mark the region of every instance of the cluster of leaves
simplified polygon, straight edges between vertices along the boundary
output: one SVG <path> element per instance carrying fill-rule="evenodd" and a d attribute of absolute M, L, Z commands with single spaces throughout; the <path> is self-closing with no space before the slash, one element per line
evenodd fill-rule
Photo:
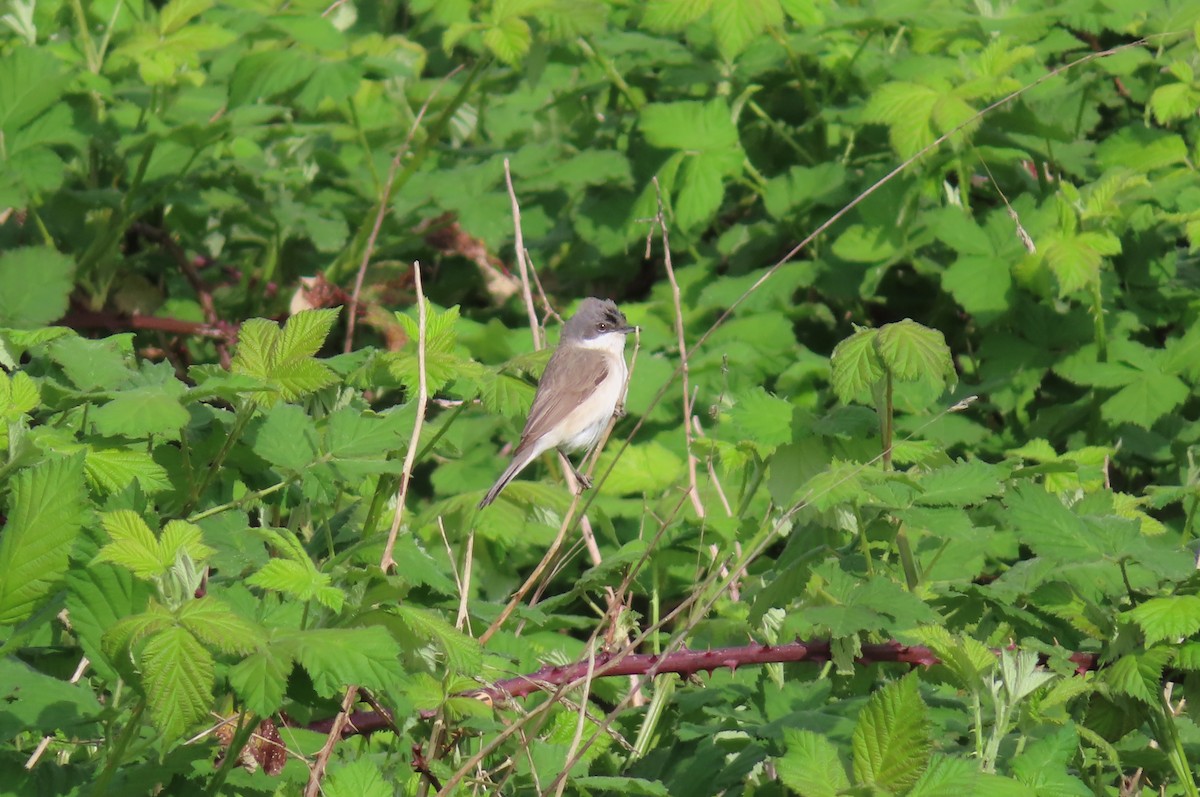
<path fill-rule="evenodd" d="M 352 684 L 392 711 L 392 728 L 335 749 L 323 787 L 329 795 L 383 795 L 474 779 L 481 789 L 589 793 L 1008 794 L 1197 794 L 1200 603 L 1192 553 L 1200 491 L 1200 331 L 1195 252 L 1200 246 L 1198 7 L 1165 1 L 986 6 L 897 2 L 510 0 L 394 3 L 12 2 L 0 20 L 0 490 L 0 794 L 294 793 L 327 737 L 305 727 L 336 714 Z M 566 312 L 572 295 L 611 294 L 642 331 L 621 436 L 637 429 L 630 445 L 603 453 L 587 510 L 599 560 L 566 559 L 530 605 L 477 641 L 572 514 L 570 494 L 539 466 L 482 513 L 474 507 L 503 464 L 495 451 L 517 433 L 542 364 L 501 260 L 514 238 L 503 159 L 510 160 L 526 242 L 550 299 Z M 588 658 L 593 631 L 615 646 L 634 636 L 646 651 L 829 637 L 832 662 L 717 671 L 702 690 L 664 675 L 641 685 L 648 705 L 601 718 L 578 710 L 583 691 L 526 700 L 523 717 L 466 696 L 483 682 Z M 308 275 L 350 292 L 363 257 L 371 259 L 360 306 L 370 328 L 342 355 L 345 317 L 330 309 L 283 313 Z M 220 747 L 242 748 L 263 719 L 287 715 L 282 772 L 250 771 Z M 681 304 L 652 262 L 633 268 L 657 202 L 653 176 L 664 194 Z M 942 663 L 920 673 L 856 663 L 866 643 L 890 639 L 931 647 Z M 856 204 L 797 261 L 762 270 L 908 157 L 914 164 Z M 406 454 L 416 463 L 389 572 L 379 570 Z M 406 269 L 419 257 L 431 299 L 422 338 L 414 309 L 392 316 L 378 307 L 414 301 Z M 591 707 L 619 705 L 629 683 L 601 678 L 587 686 Z M 681 313 L 692 399 L 679 392 L 676 313 Z M 433 401 L 419 440 L 412 439 L 422 374 Z M 224 369 L 222 324 L 239 326 L 237 351 Z M 1071 651 L 1094 653 L 1100 671 L 1080 677 Z M 90 327 L 145 330 L 92 339 L 74 330 Z M 435 711 L 454 734 L 418 720 Z"/>

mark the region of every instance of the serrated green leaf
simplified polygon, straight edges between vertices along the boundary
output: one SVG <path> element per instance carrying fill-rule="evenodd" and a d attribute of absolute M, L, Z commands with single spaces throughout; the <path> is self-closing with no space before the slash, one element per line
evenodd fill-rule
<path fill-rule="evenodd" d="M 37 385 L 24 371 L 17 371 L 10 377 L 6 374 L 0 372 L 0 419 L 10 422 L 18 420 L 22 416 L 32 412 L 41 402 L 40 392 Z"/>
<path fill-rule="evenodd" d="M 120 677 L 114 664 L 102 644 L 105 633 L 123 618 L 139 614 L 146 608 L 153 591 L 151 586 L 138 580 L 124 568 L 94 564 L 87 567 L 71 569 L 66 575 L 67 590 L 66 607 L 81 648 L 99 674 L 108 681 L 114 682 Z"/>
<path fill-rule="evenodd" d="M 926 506 L 968 506 L 982 502 L 988 498 L 1001 494 L 1005 489 L 1002 479 L 1008 475 L 1005 468 L 976 460 L 963 461 L 922 474 L 917 478 L 922 491 L 915 499 L 915 503 Z"/>
<path fill-rule="evenodd" d="M 1123 656 L 1102 672 L 1101 678 L 1116 692 L 1133 698 L 1147 705 L 1156 705 L 1161 698 L 1160 685 L 1164 668 L 1173 656 L 1173 650 L 1165 646 L 1148 650 L 1138 654 L 1130 654 Z"/>
<path fill-rule="evenodd" d="M 280 637 L 281 642 L 290 646 L 297 660 L 309 674 L 318 693 L 326 697 L 334 696 L 350 685 L 357 685 L 376 690 L 384 690 L 399 678 L 402 671 L 401 651 L 395 641 L 381 627 L 341 629 L 318 629 L 289 633 Z"/>
<path fill-rule="evenodd" d="M 1200 630 L 1200 596 L 1192 595 L 1177 595 L 1169 597 L 1152 598 L 1125 612 L 1125 616 L 1137 623 L 1145 635 L 1147 646 L 1168 638 L 1175 639 L 1188 637 Z"/>
<path fill-rule="evenodd" d="M 734 429 L 741 439 L 751 442 L 764 454 L 769 454 L 779 446 L 792 442 L 794 435 L 793 423 L 794 407 L 790 402 L 772 395 L 759 386 L 739 396 L 730 413 Z"/>
<path fill-rule="evenodd" d="M 121 655 L 127 656 L 130 649 L 146 636 L 158 633 L 174 624 L 174 618 L 168 609 L 152 599 L 148 604 L 145 611 L 139 614 L 125 617 L 104 632 L 102 639 L 102 649 L 111 658 Z"/>
<path fill-rule="evenodd" d="M 853 768 L 856 782 L 895 793 L 914 784 L 926 766 L 931 748 L 926 707 L 919 694 L 918 679 L 913 673 L 875 692 L 860 713 L 852 738 Z"/>
<path fill-rule="evenodd" d="M 859 328 L 854 334 L 838 343 L 831 357 L 832 383 L 835 392 L 842 403 L 869 400 L 874 387 L 884 376 L 883 364 L 875 348 L 875 340 L 878 333 L 875 329 Z"/>
<path fill-rule="evenodd" d="M 171 520 L 164 527 L 158 544 L 163 558 L 173 563 L 178 559 L 180 552 L 186 553 L 189 558 L 196 564 L 202 564 L 216 552 L 203 542 L 203 532 L 199 526 L 181 520 Z"/>
<path fill-rule="evenodd" d="M 888 324 L 880 328 L 875 340 L 875 347 L 883 364 L 901 381 L 924 381 L 939 385 L 952 386 L 957 380 L 951 353 L 941 332 L 906 319 L 900 322 Z"/>
<path fill-rule="evenodd" d="M 0 63 L 0 132 L 7 138 L 11 138 L 17 130 L 31 122 L 45 111 L 57 104 L 70 77 L 63 68 L 62 62 L 47 49 L 17 46 L 8 50 Z M 9 301 L 20 297 L 12 297 L 7 290 L 0 292 Z"/>
<path fill-rule="evenodd" d="M 229 81 L 229 107 L 234 108 L 261 100 L 270 99 L 290 91 L 304 82 L 312 73 L 319 63 L 313 55 L 302 47 L 251 52 L 238 62 Z"/>
<path fill-rule="evenodd" d="M 1131 423 L 1148 429 L 1182 403 L 1191 392 L 1186 384 L 1176 376 L 1155 370 L 1140 372 L 1139 377 L 1124 387 L 1101 405 L 1101 416 L 1112 424 Z"/>
<path fill-rule="evenodd" d="M 110 401 L 92 411 L 90 417 L 98 433 L 110 436 L 141 438 L 157 435 L 177 437 L 180 429 L 188 423 L 190 416 L 177 397 L 160 385 L 121 391 Z"/>
<path fill-rule="evenodd" d="M 330 766 L 327 779 L 322 783 L 322 792 L 325 797 L 394 797 L 395 791 L 391 782 L 383 777 L 375 763 L 364 757 L 339 766 Z"/>
<path fill-rule="evenodd" d="M 206 645 L 216 648 L 226 653 L 245 653 L 253 650 L 260 645 L 265 635 L 261 627 L 240 617 L 226 604 L 210 595 L 186 602 L 179 608 L 178 619 L 180 624 Z"/>
<path fill-rule="evenodd" d="M 151 718 L 158 729 L 171 741 L 178 739 L 193 725 L 206 717 L 212 706 L 212 693 L 215 677 L 215 668 L 213 658 L 194 636 L 182 627 L 171 626 L 152 636 L 146 643 L 139 658 L 145 681 L 146 694 Z"/>
<path fill-rule="evenodd" d="M 484 31 L 483 40 L 486 47 L 501 61 L 511 66 L 516 66 L 529 51 L 532 44 L 532 32 L 527 22 L 520 17 L 510 16 L 500 20 Z"/>
<path fill-rule="evenodd" d="M 319 455 L 319 435 L 312 418 L 299 407 L 287 404 L 278 404 L 270 409 L 261 423 L 250 430 L 247 436 L 253 451 L 259 456 L 285 473 L 299 473 L 311 465 Z"/>
<path fill-rule="evenodd" d="M 69 683 L 38 671 L 14 657 L 0 658 L 0 703 L 6 707 L 0 718 L 0 742 L 6 742 L 20 734 L 33 731 L 47 735 L 62 730 L 74 735 L 81 732 L 81 726 L 97 721 L 103 709 L 87 684 Z"/>
<path fill-rule="evenodd" d="M 51 359 L 61 365 L 67 376 L 76 387 L 83 391 L 98 390 L 113 390 L 128 383 L 134 375 L 132 349 L 132 335 L 115 335 L 101 340 L 91 340 L 75 337 L 60 337 L 54 340 L 47 349 Z"/>
<path fill-rule="evenodd" d="M 288 678 L 293 666 L 293 652 L 289 647 L 272 644 L 267 644 L 229 670 L 230 683 L 239 696 L 244 700 L 248 709 L 260 715 L 268 716 L 274 714 L 282 705 Z"/>
<path fill-rule="evenodd" d="M 714 0 L 647 0 L 642 15 L 642 23 L 648 30 L 671 33 L 680 31 L 706 14 L 712 5 Z"/>
<path fill-rule="evenodd" d="M 448 664 L 457 672 L 468 673 L 476 673 L 482 665 L 482 648 L 476 640 L 467 636 L 436 614 L 414 606 L 398 605 L 391 610 L 403 620 L 406 626 L 418 637 L 436 642 L 446 656 Z"/>
<path fill-rule="evenodd" d="M 210 8 L 214 0 L 171 0 L 162 7 L 159 13 L 158 29 L 160 36 L 170 34 L 183 27 L 189 21 Z"/>
<path fill-rule="evenodd" d="M 49 460 L 18 472 L 12 481 L 7 520 L 0 538 L 0 625 L 15 624 L 29 617 L 37 606 L 61 581 L 65 573 L 71 548 L 84 520 L 85 496 L 83 480 L 82 456 L 77 455 Z"/>
<path fill-rule="evenodd" d="M 1030 744 L 1012 763 L 1012 775 L 1035 794 L 1061 795 L 1065 797 L 1088 797 L 1094 793 L 1083 781 L 1066 771 L 1067 763 L 1078 753 L 1079 739 L 1073 725 L 1068 725 Z"/>
<path fill-rule="evenodd" d="M 906 797 L 963 797 L 963 795 L 979 795 L 976 786 L 981 774 L 977 764 L 965 758 L 956 758 L 939 754 L 932 756 L 927 769 L 923 772 Z"/>
<path fill-rule="evenodd" d="M 336 373 L 312 357 L 320 348 L 337 316 L 337 310 L 306 310 L 293 315 L 282 329 L 266 319 L 251 319 L 243 323 L 239 336 L 239 346 L 231 364 L 232 373 L 256 377 L 275 391 L 266 393 L 251 393 L 252 398 L 259 404 L 270 404 L 278 397 L 290 402 L 336 382 Z"/>
<path fill-rule="evenodd" d="M 67 310 L 68 298 L 74 282 L 75 262 L 50 247 L 25 247 L 10 249 L 0 254 L 0 326 L 18 328 L 30 328 L 47 325 L 62 317 Z M 0 108 L 0 127 L 3 127 L 2 108 Z M 37 279 L 29 278 L 36 273 Z"/>
<path fill-rule="evenodd" d="M 245 580 L 245 584 L 284 593 L 305 601 L 315 599 L 337 612 L 341 609 L 345 596 L 342 591 L 332 586 L 330 576 L 316 570 L 310 562 L 306 563 L 285 559 L 271 559 L 265 566 Z"/>
<path fill-rule="evenodd" d="M 122 491 L 135 481 L 144 493 L 151 495 L 168 490 L 172 486 L 164 468 L 153 460 L 150 454 L 144 451 L 119 448 L 108 448 L 92 444 L 86 448 L 85 471 L 90 483 L 101 492 L 113 493 Z"/>
<path fill-rule="evenodd" d="M 781 781 L 789 788 L 806 797 L 834 797 L 851 786 L 843 764 L 839 757 L 837 748 L 825 737 L 810 731 L 785 728 L 784 733 L 785 754 L 776 761 L 776 770 Z"/>
<path fill-rule="evenodd" d="M 726 60 L 733 60 L 759 35 L 765 30 L 781 26 L 783 22 L 783 12 L 778 0 L 722 0 L 713 6 L 713 27 L 717 38 L 718 50 Z"/>
<path fill-rule="evenodd" d="M 707 102 L 689 101 L 649 104 L 643 107 L 640 115 L 639 126 L 648 143 L 657 148 L 693 151 L 714 151 L 740 149 L 738 132 L 727 104 L 722 99 Z"/>
<path fill-rule="evenodd" d="M 119 510 L 105 514 L 102 518 L 102 524 L 111 541 L 103 546 L 96 558 L 97 562 L 109 562 L 125 568 L 140 578 L 149 579 L 164 573 L 174 564 L 174 556 L 165 556 L 153 532 L 141 517 L 131 510 Z"/>

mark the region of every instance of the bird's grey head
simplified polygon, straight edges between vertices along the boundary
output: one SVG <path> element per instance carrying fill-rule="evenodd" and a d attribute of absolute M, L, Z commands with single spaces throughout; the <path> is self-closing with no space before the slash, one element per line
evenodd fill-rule
<path fill-rule="evenodd" d="M 623 335 L 634 332 L 635 328 L 629 325 L 625 317 L 613 301 L 594 298 L 588 298 L 583 300 L 575 314 L 563 325 L 562 340 L 587 341 L 609 334 L 615 333 Z"/>

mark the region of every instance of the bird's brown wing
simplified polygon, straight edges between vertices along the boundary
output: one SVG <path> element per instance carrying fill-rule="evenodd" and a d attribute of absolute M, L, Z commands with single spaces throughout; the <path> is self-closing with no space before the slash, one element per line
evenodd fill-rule
<path fill-rule="evenodd" d="M 560 347 L 554 353 L 548 363 L 538 387 L 518 448 L 518 452 L 553 428 L 573 410 L 579 407 L 608 376 L 609 371 L 605 356 L 601 352 L 579 347 Z"/>

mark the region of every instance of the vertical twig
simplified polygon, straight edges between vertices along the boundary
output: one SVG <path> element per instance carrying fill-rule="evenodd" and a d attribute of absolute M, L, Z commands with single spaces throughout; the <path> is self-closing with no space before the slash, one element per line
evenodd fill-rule
<path fill-rule="evenodd" d="M 346 691 L 339 714 L 335 717 L 325 743 L 316 758 L 310 770 L 310 776 L 304 792 L 304 797 L 317 797 L 320 790 L 320 784 L 333 749 L 336 744 L 341 738 L 342 732 L 348 720 L 350 712 L 357 699 L 358 687 L 352 685 Z"/>
<path fill-rule="evenodd" d="M 419 261 L 413 261 L 414 282 L 418 306 L 418 383 L 417 410 L 412 433 L 402 466 L 401 482 L 397 495 L 395 512 L 380 564 L 381 570 L 386 573 L 396 564 L 392 556 L 402 518 L 413 467 L 419 445 L 428 399 L 426 369 L 426 333 L 427 315 L 426 302 L 423 290 Z"/>
<path fill-rule="evenodd" d="M 522 287 L 522 294 L 529 320 L 535 351 L 544 348 L 545 342 L 541 327 L 538 323 L 532 296 L 529 273 L 529 267 L 526 257 L 522 229 L 520 221 L 520 210 L 512 180 L 509 160 L 505 157 L 504 162 L 505 180 L 511 203 L 512 214 L 514 223 L 515 245 L 515 251 Z"/>
<path fill-rule="evenodd" d="M 584 726 L 587 716 L 587 708 L 595 667 L 595 649 L 594 645 L 589 648 L 587 673 L 583 685 L 583 691 L 580 697 L 580 706 L 575 731 L 567 753 L 568 760 L 574 756 L 582 741 Z M 566 777 L 562 777 L 554 791 L 555 797 L 561 797 L 564 791 L 567 779 Z"/>
<path fill-rule="evenodd" d="M 660 184 L 656 175 L 651 179 L 656 191 L 657 213 L 653 221 L 659 228 L 664 251 L 664 265 L 672 291 L 672 297 L 675 314 L 675 327 L 681 362 L 679 367 L 682 385 L 685 440 L 689 481 L 689 494 L 694 509 L 700 519 L 706 518 L 706 511 L 699 494 L 697 479 L 697 459 L 693 452 L 692 418 L 693 412 L 693 400 L 689 386 L 689 372 L 688 353 L 685 340 L 680 289 L 673 269 L 668 228 L 665 217 Z M 650 259 L 653 226 L 647 236 L 645 258 Z"/>
<path fill-rule="evenodd" d="M 344 353 L 349 353 L 352 349 L 360 296 L 365 277 L 386 212 L 393 185 L 403 159 L 407 152 L 425 114 L 431 104 L 449 80 L 464 67 L 460 65 L 445 76 L 434 89 L 420 108 L 403 142 L 395 154 L 382 190 L 374 223 L 366 244 L 357 274 L 351 298 L 344 348 Z M 336 3 L 324 12 L 326 13 L 336 7 Z"/>

